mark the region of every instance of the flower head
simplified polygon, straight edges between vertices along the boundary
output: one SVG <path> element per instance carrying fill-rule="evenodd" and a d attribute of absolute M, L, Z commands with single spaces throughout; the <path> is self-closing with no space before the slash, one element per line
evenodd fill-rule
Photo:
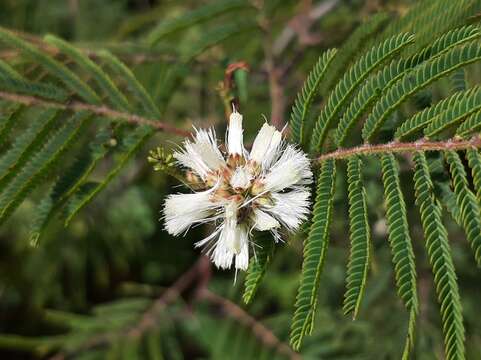
<path fill-rule="evenodd" d="M 242 115 L 235 111 L 230 116 L 226 139 L 226 155 L 219 150 L 214 130 L 196 130 L 193 139 L 184 141 L 182 149 L 173 153 L 178 164 L 187 170 L 187 178 L 195 181 L 196 189 L 202 190 L 189 194 L 175 194 L 167 197 L 164 209 L 165 228 L 172 236 L 187 232 L 191 226 L 203 223 L 215 223 L 215 230 L 206 238 L 196 243 L 197 247 L 201 246 L 206 248 L 212 260 L 217 267 L 227 269 L 233 267 L 243 270 L 247 269 L 249 261 L 249 251 L 253 246 L 251 236 L 253 231 L 270 231 L 273 235 L 273 241 L 279 241 L 282 227 L 291 232 L 297 230 L 307 216 L 309 205 L 309 185 L 312 181 L 309 158 L 300 150 L 282 140 L 282 133 L 267 123 L 263 125 L 255 139 L 250 153 L 244 148 L 243 141 Z"/>

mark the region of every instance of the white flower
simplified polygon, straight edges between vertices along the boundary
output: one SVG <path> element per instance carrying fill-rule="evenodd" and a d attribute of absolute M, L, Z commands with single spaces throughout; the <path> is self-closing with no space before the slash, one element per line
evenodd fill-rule
<path fill-rule="evenodd" d="M 252 147 L 250 155 L 250 159 L 261 165 L 264 169 L 268 168 L 278 154 L 278 149 L 281 144 L 282 138 L 281 132 L 277 131 L 274 126 L 269 125 L 265 122 L 255 139 Z"/>
<path fill-rule="evenodd" d="M 176 151 L 173 155 L 177 160 L 179 164 L 192 170 L 203 179 L 205 179 L 208 173 L 219 169 L 225 165 L 225 161 L 222 154 L 218 148 L 216 142 L 216 137 L 214 129 L 207 130 L 199 130 L 195 129 L 195 138 L 193 142 L 189 140 L 184 140 L 184 149 L 180 151 Z"/>
<path fill-rule="evenodd" d="M 297 230 L 308 215 L 310 192 L 308 186 L 312 181 L 309 159 L 302 151 L 283 142 L 282 133 L 266 123 L 262 127 L 255 139 L 250 153 L 244 148 L 243 141 L 242 116 L 235 109 L 231 116 L 226 137 L 226 155 L 219 151 L 214 130 L 196 130 L 194 139 L 185 141 L 182 149 L 173 153 L 179 164 L 195 174 L 197 181 L 195 188 L 204 190 L 190 194 L 180 194 L 170 195 L 166 200 L 164 210 L 165 228 L 171 235 L 178 235 L 184 233 L 193 225 L 208 223 L 215 225 L 215 229 L 209 236 L 194 245 L 206 248 L 209 255 L 216 266 L 222 269 L 234 268 L 246 271 L 249 263 L 249 248 L 254 246 L 252 239 L 252 231 L 271 231 L 274 242 L 281 238 L 280 232 L 283 227 L 290 232 Z"/>

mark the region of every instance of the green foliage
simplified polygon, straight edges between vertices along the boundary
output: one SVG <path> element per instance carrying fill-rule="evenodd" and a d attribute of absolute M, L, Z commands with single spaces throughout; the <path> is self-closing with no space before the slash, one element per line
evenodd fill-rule
<path fill-rule="evenodd" d="M 72 72 L 64 65 L 48 55 L 41 52 L 39 49 L 16 36 L 7 30 L 0 28 L 0 39 L 12 47 L 20 49 L 25 55 L 30 57 L 34 61 L 39 63 L 60 80 L 72 91 L 79 94 L 85 101 L 97 104 L 99 104 L 100 100 L 90 87 L 83 82 L 77 75 Z"/>
<path fill-rule="evenodd" d="M 481 92 L 479 88 L 474 88 L 471 92 L 467 94 L 459 101 L 454 104 L 441 114 L 431 121 L 424 131 L 424 134 L 428 137 L 433 137 L 453 126 L 455 126 L 465 118 L 473 113 L 477 112 L 481 106 Z"/>
<path fill-rule="evenodd" d="M 86 126 L 89 115 L 83 112 L 81 112 L 66 121 L 64 125 L 57 130 L 42 147 L 12 180 L 6 187 L 0 197 L 0 223 L 3 223 L 7 218 L 20 204 L 27 195 L 37 185 L 42 178 L 48 175 L 48 173 L 59 160 L 62 155 L 70 148 L 78 135 Z"/>
<path fill-rule="evenodd" d="M 313 212 L 313 222 L 304 246 L 304 260 L 301 275 L 301 280 L 296 300 L 295 311 L 293 318 L 290 337 L 292 346 L 296 349 L 300 348 L 304 336 L 312 332 L 317 304 L 317 295 L 327 250 L 328 246 L 328 234 L 331 217 L 333 202 L 335 178 L 335 161 L 326 161 L 321 167 L 318 182 L 316 200 Z"/>
<path fill-rule="evenodd" d="M 366 195 L 361 173 L 362 166 L 362 162 L 359 158 L 353 157 L 348 161 L 348 173 L 347 177 L 349 186 L 348 190 L 349 208 L 350 248 L 350 254 L 347 268 L 346 289 L 344 300 L 343 310 L 345 314 L 351 314 L 355 320 L 359 312 L 365 289 L 369 267 L 371 253 L 370 234 L 369 225 L 367 215 Z"/>
<path fill-rule="evenodd" d="M 371 105 L 381 97 L 382 93 L 382 89 L 387 89 L 398 79 L 411 69 L 419 65 L 425 61 L 439 56 L 454 47 L 476 38 L 480 35 L 479 29 L 473 26 L 467 26 L 462 28 L 452 30 L 437 39 L 419 52 L 406 59 L 397 59 L 381 69 L 378 73 L 370 78 L 362 87 L 354 98 L 341 119 L 336 130 L 336 140 L 339 146 L 344 146 L 346 140 L 350 131 L 366 112 Z"/>
<path fill-rule="evenodd" d="M 289 124 L 291 129 L 293 141 L 300 144 L 305 144 L 304 134 L 309 125 L 307 124 L 310 107 L 317 93 L 322 80 L 327 72 L 330 63 L 336 54 L 336 50 L 332 49 L 322 54 L 308 76 L 303 86 L 303 87 L 295 101 L 293 106 Z"/>
<path fill-rule="evenodd" d="M 381 127 L 391 114 L 410 96 L 427 86 L 434 81 L 454 71 L 459 68 L 481 59 L 481 51 L 476 41 L 472 43 L 458 48 L 457 47 L 438 57 L 432 60 L 427 62 L 398 80 L 376 103 L 363 128 L 362 133 L 363 138 L 366 142 L 372 140 Z"/>
<path fill-rule="evenodd" d="M 158 359 L 203 358 L 297 358 L 285 339 L 303 358 L 324 359 L 399 358 L 401 340 L 405 338 L 402 358 L 442 357 L 436 310 L 426 304 L 419 322 L 418 284 L 427 302 L 431 275 L 424 267 L 414 202 L 418 203 L 427 254 L 438 300 L 445 359 L 467 359 L 480 352 L 477 313 L 479 275 L 471 268 L 470 251 L 481 266 L 481 162 L 479 132 L 481 125 L 479 70 L 469 66 L 481 59 L 477 21 L 481 7 L 478 0 L 423 0 L 403 11 L 409 2 L 387 0 L 388 9 L 405 15 L 397 17 L 382 11 L 352 30 L 366 11 L 362 2 L 349 2 L 315 19 L 324 3 L 301 6 L 295 1 L 216 1 L 203 4 L 130 1 L 126 4 L 88 0 L 66 6 L 59 0 L 18 0 L 23 17 L 4 18 L 12 11 L 12 1 L 0 5 L 0 17 L 26 31 L 39 28 L 31 13 L 65 11 L 63 23 L 76 24 L 59 33 L 60 24 L 41 28 L 45 37 L 0 28 L 0 237 L 3 241 L 0 274 L 2 331 L 20 335 L 0 335 L 0 348 L 32 352 L 42 357 Z M 159 209 L 166 193 L 174 192 L 166 174 L 197 190 L 176 167 L 170 146 L 185 129 L 213 123 L 220 134 L 226 129 L 223 108 L 236 93 L 245 121 L 245 138 L 249 144 L 269 105 L 289 118 L 291 140 L 309 151 L 317 177 L 312 196 L 313 211 L 303 231 L 286 240 L 286 247 L 274 242 L 269 234 L 253 239 L 254 253 L 245 277 L 242 297 L 230 276 L 211 275 L 209 268 L 197 270 L 188 286 L 184 271 L 199 254 L 190 245 L 206 235 L 197 227 L 190 236 L 173 242 L 155 223 L 154 209 Z M 116 22 L 108 41 L 81 36 L 97 32 L 95 13 L 112 15 Z M 149 140 L 158 143 L 147 158 L 157 172 L 151 172 L 143 152 Z M 229 74 L 227 65 L 245 61 L 250 69 Z M 355 322 L 336 311 L 346 282 L 343 309 Z M 280 54 L 272 50 L 287 36 L 292 36 Z M 249 314 L 234 303 L 242 300 L 249 305 Z M 457 240 L 463 230 L 470 245 Z M 414 153 L 414 182 L 412 176 L 410 153 Z M 134 7 L 138 13 L 128 17 L 127 7 Z M 350 216 L 332 215 L 334 207 Z M 454 220 L 443 219 L 443 206 Z M 294 101 L 291 109 L 285 109 L 286 99 Z M 465 295 L 461 310 L 459 288 Z M 290 91 L 302 83 L 297 96 Z M 121 17 L 114 9 L 127 11 Z M 343 262 L 349 252 L 347 270 Z M 44 309 L 44 305 L 64 311 Z M 469 334 L 465 339 L 464 321 Z"/>
<path fill-rule="evenodd" d="M 452 109 L 455 104 L 473 94 L 473 92 L 477 92 L 479 88 L 475 88 L 465 91 L 461 91 L 425 109 L 415 114 L 411 117 L 403 122 L 396 130 L 394 136 L 395 138 L 400 140 L 415 135 L 421 131 L 435 119 L 438 119 L 439 114 L 443 114 L 447 109 Z"/>
<path fill-rule="evenodd" d="M 246 274 L 244 287 L 243 300 L 245 304 L 249 304 L 255 296 L 267 269 L 273 258 L 275 249 L 275 244 L 271 238 L 271 233 L 266 232 L 259 233 L 255 242 L 257 249 L 253 258 L 250 262 Z"/>
<path fill-rule="evenodd" d="M 473 250 L 478 266 L 481 266 L 481 209 L 476 197 L 471 191 L 469 187 L 464 166 L 458 154 L 453 151 L 446 151 L 446 160 L 450 167 L 450 170 L 453 183 L 453 188 L 456 199 L 457 205 L 460 209 L 461 219 L 466 232 L 467 237 Z"/>
<path fill-rule="evenodd" d="M 403 48 L 414 41 L 414 36 L 406 33 L 394 36 L 388 39 L 382 43 L 372 48 L 361 57 L 345 74 L 331 93 L 327 101 L 327 105 L 321 110 L 321 113 L 316 121 L 311 140 L 311 151 L 319 150 L 322 146 L 332 122 L 341 111 L 355 90 L 366 78 L 373 71 L 381 64 L 391 58 Z"/>
<path fill-rule="evenodd" d="M 244 0 L 221 0 L 185 13 L 181 16 L 174 19 L 162 22 L 155 28 L 152 31 L 148 36 L 148 42 L 150 45 L 154 45 L 160 41 L 166 36 L 175 32 L 186 29 L 194 25 L 205 22 L 229 12 L 237 11 L 238 9 L 249 6 L 248 2 Z"/>
<path fill-rule="evenodd" d="M 446 229 L 442 223 L 440 202 L 435 198 L 433 191 L 433 184 L 429 172 L 427 161 L 423 153 L 416 153 L 414 157 L 415 163 L 415 171 L 414 178 L 416 193 L 416 200 L 420 210 L 422 225 L 424 230 L 426 247 L 434 276 L 435 287 L 439 304 L 445 342 L 445 353 L 447 359 L 455 359 L 464 358 L 465 354 L 464 341 L 464 329 L 462 311 L 457 281 Z"/>
<path fill-rule="evenodd" d="M 408 358 L 414 343 L 414 327 L 418 311 L 417 277 L 416 273 L 414 253 L 407 220 L 406 207 L 400 184 L 398 164 L 393 154 L 382 155 L 381 161 L 383 177 L 384 193 L 389 236 L 389 241 L 391 249 L 398 295 L 402 300 L 410 314 L 408 333 L 403 358 Z"/>

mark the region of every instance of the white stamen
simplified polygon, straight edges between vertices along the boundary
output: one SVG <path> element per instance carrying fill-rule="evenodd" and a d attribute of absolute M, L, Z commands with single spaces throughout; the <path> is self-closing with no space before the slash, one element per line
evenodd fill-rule
<path fill-rule="evenodd" d="M 165 227 L 168 232 L 173 235 L 178 235 L 189 229 L 191 225 L 204 222 L 209 221 L 211 216 L 214 214 L 216 209 L 219 208 L 219 204 L 214 203 L 210 199 L 212 192 L 215 188 L 206 191 L 189 194 L 174 194 L 167 197 L 164 208 Z"/>
<path fill-rule="evenodd" d="M 184 141 L 184 150 L 179 152 L 179 151 L 174 152 L 173 156 L 177 159 L 179 163 L 183 166 L 191 169 L 199 175 L 204 180 L 209 172 L 217 170 L 223 166 L 225 166 L 225 161 L 217 146 L 215 133 L 212 128 L 208 131 L 202 130 L 196 130 L 196 136 L 193 142 L 189 140 Z"/>
<path fill-rule="evenodd" d="M 304 188 L 299 188 L 287 193 L 272 193 L 272 197 L 274 201 L 274 206 L 265 209 L 283 224 L 287 228 L 291 231 L 297 230 L 304 220 L 305 221 L 309 212 L 309 191 Z"/>
<path fill-rule="evenodd" d="M 272 163 L 275 159 L 278 153 L 278 149 L 281 144 L 282 138 L 281 132 L 277 131 L 275 127 L 268 124 L 264 123 L 261 129 L 255 139 L 252 148 L 250 155 L 250 159 L 255 161 L 256 163 L 261 164 L 263 169 L 267 169 Z"/>
<path fill-rule="evenodd" d="M 230 185 L 235 189 L 246 189 L 250 186 L 251 182 L 252 176 L 245 167 L 240 167 L 235 170 L 235 171 L 230 180 Z"/>
<path fill-rule="evenodd" d="M 291 145 L 288 144 L 282 155 L 272 167 L 268 173 L 266 174 L 264 183 L 266 191 L 280 191 L 289 187 L 310 184 L 312 181 L 312 173 L 309 166 L 310 165 L 309 160 L 305 154 Z"/>
<path fill-rule="evenodd" d="M 234 109 L 230 116 L 229 120 L 228 133 L 226 143 L 229 154 L 233 155 L 236 154 L 240 155 L 244 155 L 243 137 L 243 133 L 242 122 L 243 118 L 241 114 Z"/>
<path fill-rule="evenodd" d="M 237 204 L 232 201 L 225 206 L 225 221 L 214 250 L 212 254 L 212 258 L 216 266 L 222 269 L 230 268 L 235 256 L 235 268 L 245 270 L 248 265 L 248 234 L 246 226 L 237 224 Z"/>
<path fill-rule="evenodd" d="M 252 213 L 251 218 L 254 224 L 254 229 L 261 231 L 265 231 L 270 230 L 274 228 L 280 227 L 280 223 L 274 218 L 265 212 L 257 208 L 255 208 Z"/>

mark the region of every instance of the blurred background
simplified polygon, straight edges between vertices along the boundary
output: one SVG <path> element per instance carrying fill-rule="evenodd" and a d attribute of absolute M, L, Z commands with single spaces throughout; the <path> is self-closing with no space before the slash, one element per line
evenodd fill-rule
<path fill-rule="evenodd" d="M 177 181 L 153 170 L 147 161 L 148 151 L 161 144 L 169 150 L 183 139 L 159 133 L 149 140 L 105 189 L 65 227 L 62 221 L 52 221 L 38 246 L 32 246 L 32 227 L 40 202 L 48 187 L 40 188 L 0 230 L 0 359 L 259 359 L 286 358 L 327 359 L 398 359 L 404 342 L 407 314 L 395 293 L 384 215 L 379 165 L 375 158 L 368 161 L 365 171 L 374 247 L 372 269 L 360 317 L 355 321 L 342 315 L 348 236 L 345 175 L 338 177 L 331 245 L 321 285 L 320 300 L 314 333 L 306 339 L 300 356 L 289 350 L 287 342 L 302 260 L 302 232 L 277 248 L 275 256 L 251 305 L 242 305 L 243 274 L 234 285 L 234 272 L 211 269 L 192 244 L 209 230 L 198 226 L 185 237 L 170 238 L 159 219 L 164 195 L 179 191 Z M 109 49 L 129 65 L 160 106 L 164 120 L 182 128 L 216 126 L 219 135 L 225 132 L 227 103 L 235 96 L 244 116 L 247 142 L 251 141 L 266 117 L 280 126 L 288 121 L 291 106 L 310 69 L 324 50 L 340 46 L 363 23 L 373 18 L 378 32 L 396 16 L 403 16 L 414 1 L 406 0 L 254 0 L 250 1 L 74 0 L 0 0 L 0 25 L 36 36 L 52 33 L 86 50 Z M 442 335 L 432 279 L 422 247 L 422 231 L 413 199 L 411 166 L 406 159 L 401 170 L 417 257 L 421 310 L 414 359 L 442 359 Z M 481 326 L 479 311 L 481 273 L 477 270 L 460 229 L 447 218 L 466 319 L 468 359 L 481 359 Z M 102 180 L 113 165 L 113 154 L 92 175 L 93 182 Z M 196 301 L 195 291 L 201 286 L 209 288 L 208 296 Z M 108 145 L 115 153 L 116 135 L 107 130 Z M 0 58 L 6 61 L 17 55 L 0 49 Z M 471 67 L 468 74 L 479 79 L 479 69 Z M 340 75 L 334 72 L 326 78 L 332 84 Z"/>

